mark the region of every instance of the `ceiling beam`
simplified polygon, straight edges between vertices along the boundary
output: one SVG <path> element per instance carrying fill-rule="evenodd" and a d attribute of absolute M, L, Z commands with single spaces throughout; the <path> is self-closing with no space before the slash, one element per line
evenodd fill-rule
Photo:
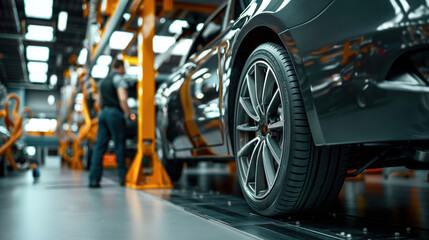
<path fill-rule="evenodd" d="M 88 63 L 89 68 L 87 69 L 92 69 L 93 65 L 94 66 L 97 59 L 103 52 L 105 48 L 108 44 L 110 38 L 112 34 L 117 27 L 119 23 L 122 19 L 122 16 L 126 9 L 130 1 L 131 0 L 120 0 L 120 1 L 117 5 L 113 15 L 110 17 L 104 28 L 105 30 L 98 45 L 94 54 L 91 54 L 92 50 L 87 53 L 91 55 L 91 60 L 89 64 Z"/>
<path fill-rule="evenodd" d="M 23 76 L 26 82 L 27 81 L 28 82 L 29 81 L 28 76 L 28 74 L 25 62 L 24 51 L 24 46 L 23 41 L 22 39 L 18 39 L 18 51 L 20 56 L 20 60 L 22 69 Z M 19 17 L 16 5 L 15 0 L 9 0 L 10 4 L 12 7 L 13 17 L 16 27 L 18 34 L 21 33 L 21 28 L 20 24 Z"/>
<path fill-rule="evenodd" d="M 12 88 L 23 88 L 33 90 L 47 90 L 51 91 L 54 90 L 47 85 L 48 84 L 42 84 L 24 83 L 16 83 L 6 82 L 6 86 Z"/>

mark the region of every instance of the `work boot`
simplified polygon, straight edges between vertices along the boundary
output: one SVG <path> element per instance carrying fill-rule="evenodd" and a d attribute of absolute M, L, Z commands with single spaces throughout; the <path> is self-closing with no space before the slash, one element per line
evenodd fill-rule
<path fill-rule="evenodd" d="M 94 182 L 96 183 L 91 183 L 87 186 L 90 188 L 100 188 L 101 186 L 99 182 Z"/>

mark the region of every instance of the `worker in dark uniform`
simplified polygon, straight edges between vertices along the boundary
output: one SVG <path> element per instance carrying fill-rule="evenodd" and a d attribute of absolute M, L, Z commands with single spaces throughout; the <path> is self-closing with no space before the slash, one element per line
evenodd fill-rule
<path fill-rule="evenodd" d="M 125 185 L 125 177 L 126 173 L 124 149 L 124 122 L 125 118 L 133 119 L 127 103 L 128 96 L 127 91 L 127 84 L 124 78 L 125 71 L 124 64 L 122 61 L 115 59 L 112 64 L 112 70 L 106 78 L 99 83 L 99 95 L 96 96 L 96 102 L 100 105 L 101 109 L 98 119 L 98 132 L 92 155 L 89 181 L 89 187 L 95 188 L 100 187 L 100 182 L 102 174 L 102 161 L 103 155 L 106 151 L 108 146 L 109 140 L 113 139 L 115 146 L 114 151 L 116 158 L 118 173 L 121 185 Z"/>

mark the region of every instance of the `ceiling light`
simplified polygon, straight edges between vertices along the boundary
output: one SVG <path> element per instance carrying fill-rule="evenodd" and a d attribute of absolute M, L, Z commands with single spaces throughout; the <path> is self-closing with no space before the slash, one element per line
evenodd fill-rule
<path fill-rule="evenodd" d="M 65 31 L 67 26 L 68 14 L 67 12 L 63 11 L 61 11 L 58 16 L 58 30 L 61 31 Z"/>
<path fill-rule="evenodd" d="M 54 87 L 57 83 L 58 79 L 57 75 L 53 74 L 54 75 L 51 75 L 49 83 L 50 85 L 50 87 Z"/>
<path fill-rule="evenodd" d="M 49 19 L 52 17 L 52 12 L 53 0 L 24 0 L 25 8 L 25 15 L 28 17 L 36 18 Z"/>
<path fill-rule="evenodd" d="M 205 23 L 200 23 L 198 24 L 197 25 L 196 30 L 199 31 L 203 28 L 204 24 Z"/>
<path fill-rule="evenodd" d="M 86 48 L 82 48 L 79 54 L 78 59 L 78 64 L 83 65 L 85 64 L 87 60 L 88 52 Z"/>
<path fill-rule="evenodd" d="M 186 55 L 188 53 L 191 46 L 193 42 L 193 40 L 191 39 L 181 39 L 174 48 L 173 50 L 173 54 L 176 55 Z"/>
<path fill-rule="evenodd" d="M 106 66 L 110 65 L 110 64 L 112 61 L 112 57 L 109 55 L 101 55 L 97 60 L 96 64 L 102 65 L 106 65 Z"/>
<path fill-rule="evenodd" d="M 33 131 L 44 132 L 53 131 L 56 129 L 57 121 L 56 119 L 38 118 L 30 118 L 26 123 L 25 127 L 24 127 L 26 131 Z"/>
<path fill-rule="evenodd" d="M 32 25 L 28 25 L 28 31 L 25 36 L 27 40 L 44 41 L 52 41 L 53 37 L 53 27 L 49 26 Z"/>
<path fill-rule="evenodd" d="M 125 20 L 126 21 L 128 21 L 130 19 L 131 15 L 130 13 L 125 13 L 124 12 L 123 17 Z"/>
<path fill-rule="evenodd" d="M 47 73 L 48 69 L 48 64 L 45 62 L 28 62 L 27 65 L 28 71 L 31 73 Z"/>
<path fill-rule="evenodd" d="M 26 55 L 28 60 L 45 61 L 47 61 L 49 58 L 49 49 L 48 47 L 38 46 L 27 46 L 26 49 Z"/>
<path fill-rule="evenodd" d="M 109 69 L 109 67 L 104 65 L 96 65 L 92 68 L 91 75 L 94 78 L 104 78 L 108 75 Z"/>
<path fill-rule="evenodd" d="M 164 36 L 155 35 L 153 39 L 153 51 L 156 53 L 163 53 L 167 51 L 175 42 L 176 41 L 174 37 Z"/>
<path fill-rule="evenodd" d="M 172 33 L 177 34 L 181 34 L 183 32 L 183 28 L 189 28 L 189 23 L 185 20 L 174 20 L 170 26 L 169 27 L 169 32 Z"/>
<path fill-rule="evenodd" d="M 30 82 L 35 83 L 46 83 L 47 79 L 47 77 L 46 73 L 31 73 L 30 72 L 29 77 Z"/>
<path fill-rule="evenodd" d="M 133 33 L 129 32 L 120 31 L 116 31 L 112 33 L 112 34 L 109 41 L 109 45 L 111 49 L 122 50 L 123 50 L 127 47 L 129 43 L 132 39 L 133 37 Z"/>
<path fill-rule="evenodd" d="M 52 106 L 55 102 L 55 97 L 53 95 L 49 95 L 47 99 L 48 104 Z"/>

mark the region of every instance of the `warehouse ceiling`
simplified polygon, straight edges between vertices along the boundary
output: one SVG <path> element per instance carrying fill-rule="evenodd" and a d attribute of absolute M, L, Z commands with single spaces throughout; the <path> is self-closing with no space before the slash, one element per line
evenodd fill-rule
<path fill-rule="evenodd" d="M 69 59 L 74 55 L 78 56 L 83 46 L 86 32 L 87 18 L 83 18 L 83 0 L 0 0 L 0 81 L 8 87 L 32 89 L 59 89 L 63 83 L 63 72 L 70 67 Z M 169 34 L 167 30 L 169 25 L 177 18 L 186 20 L 191 24 L 202 22 L 210 15 L 206 12 L 191 12 L 185 7 L 199 5 L 216 7 L 222 4 L 224 0 L 213 0 L 209 2 L 202 0 L 182 0 L 173 2 L 181 6 L 165 16 L 161 22 L 158 18 L 157 29 L 157 34 Z M 35 47 L 45 47 L 49 48 L 45 59 L 42 52 L 37 52 L 36 59 L 29 62 L 29 55 Z M 178 61 L 179 57 L 174 56 L 159 70 L 169 73 Z M 44 13 L 36 8 L 45 3 L 52 4 L 52 14 L 48 17 L 40 17 Z M 43 80 L 29 75 L 29 68 L 32 72 L 37 71 L 46 72 L 46 76 Z M 65 26 L 61 24 L 59 15 L 67 15 L 65 30 L 59 31 Z M 51 34 L 53 39 L 48 39 Z M 49 66 L 45 69 L 46 62 Z M 112 55 L 116 54 L 113 50 Z"/>

